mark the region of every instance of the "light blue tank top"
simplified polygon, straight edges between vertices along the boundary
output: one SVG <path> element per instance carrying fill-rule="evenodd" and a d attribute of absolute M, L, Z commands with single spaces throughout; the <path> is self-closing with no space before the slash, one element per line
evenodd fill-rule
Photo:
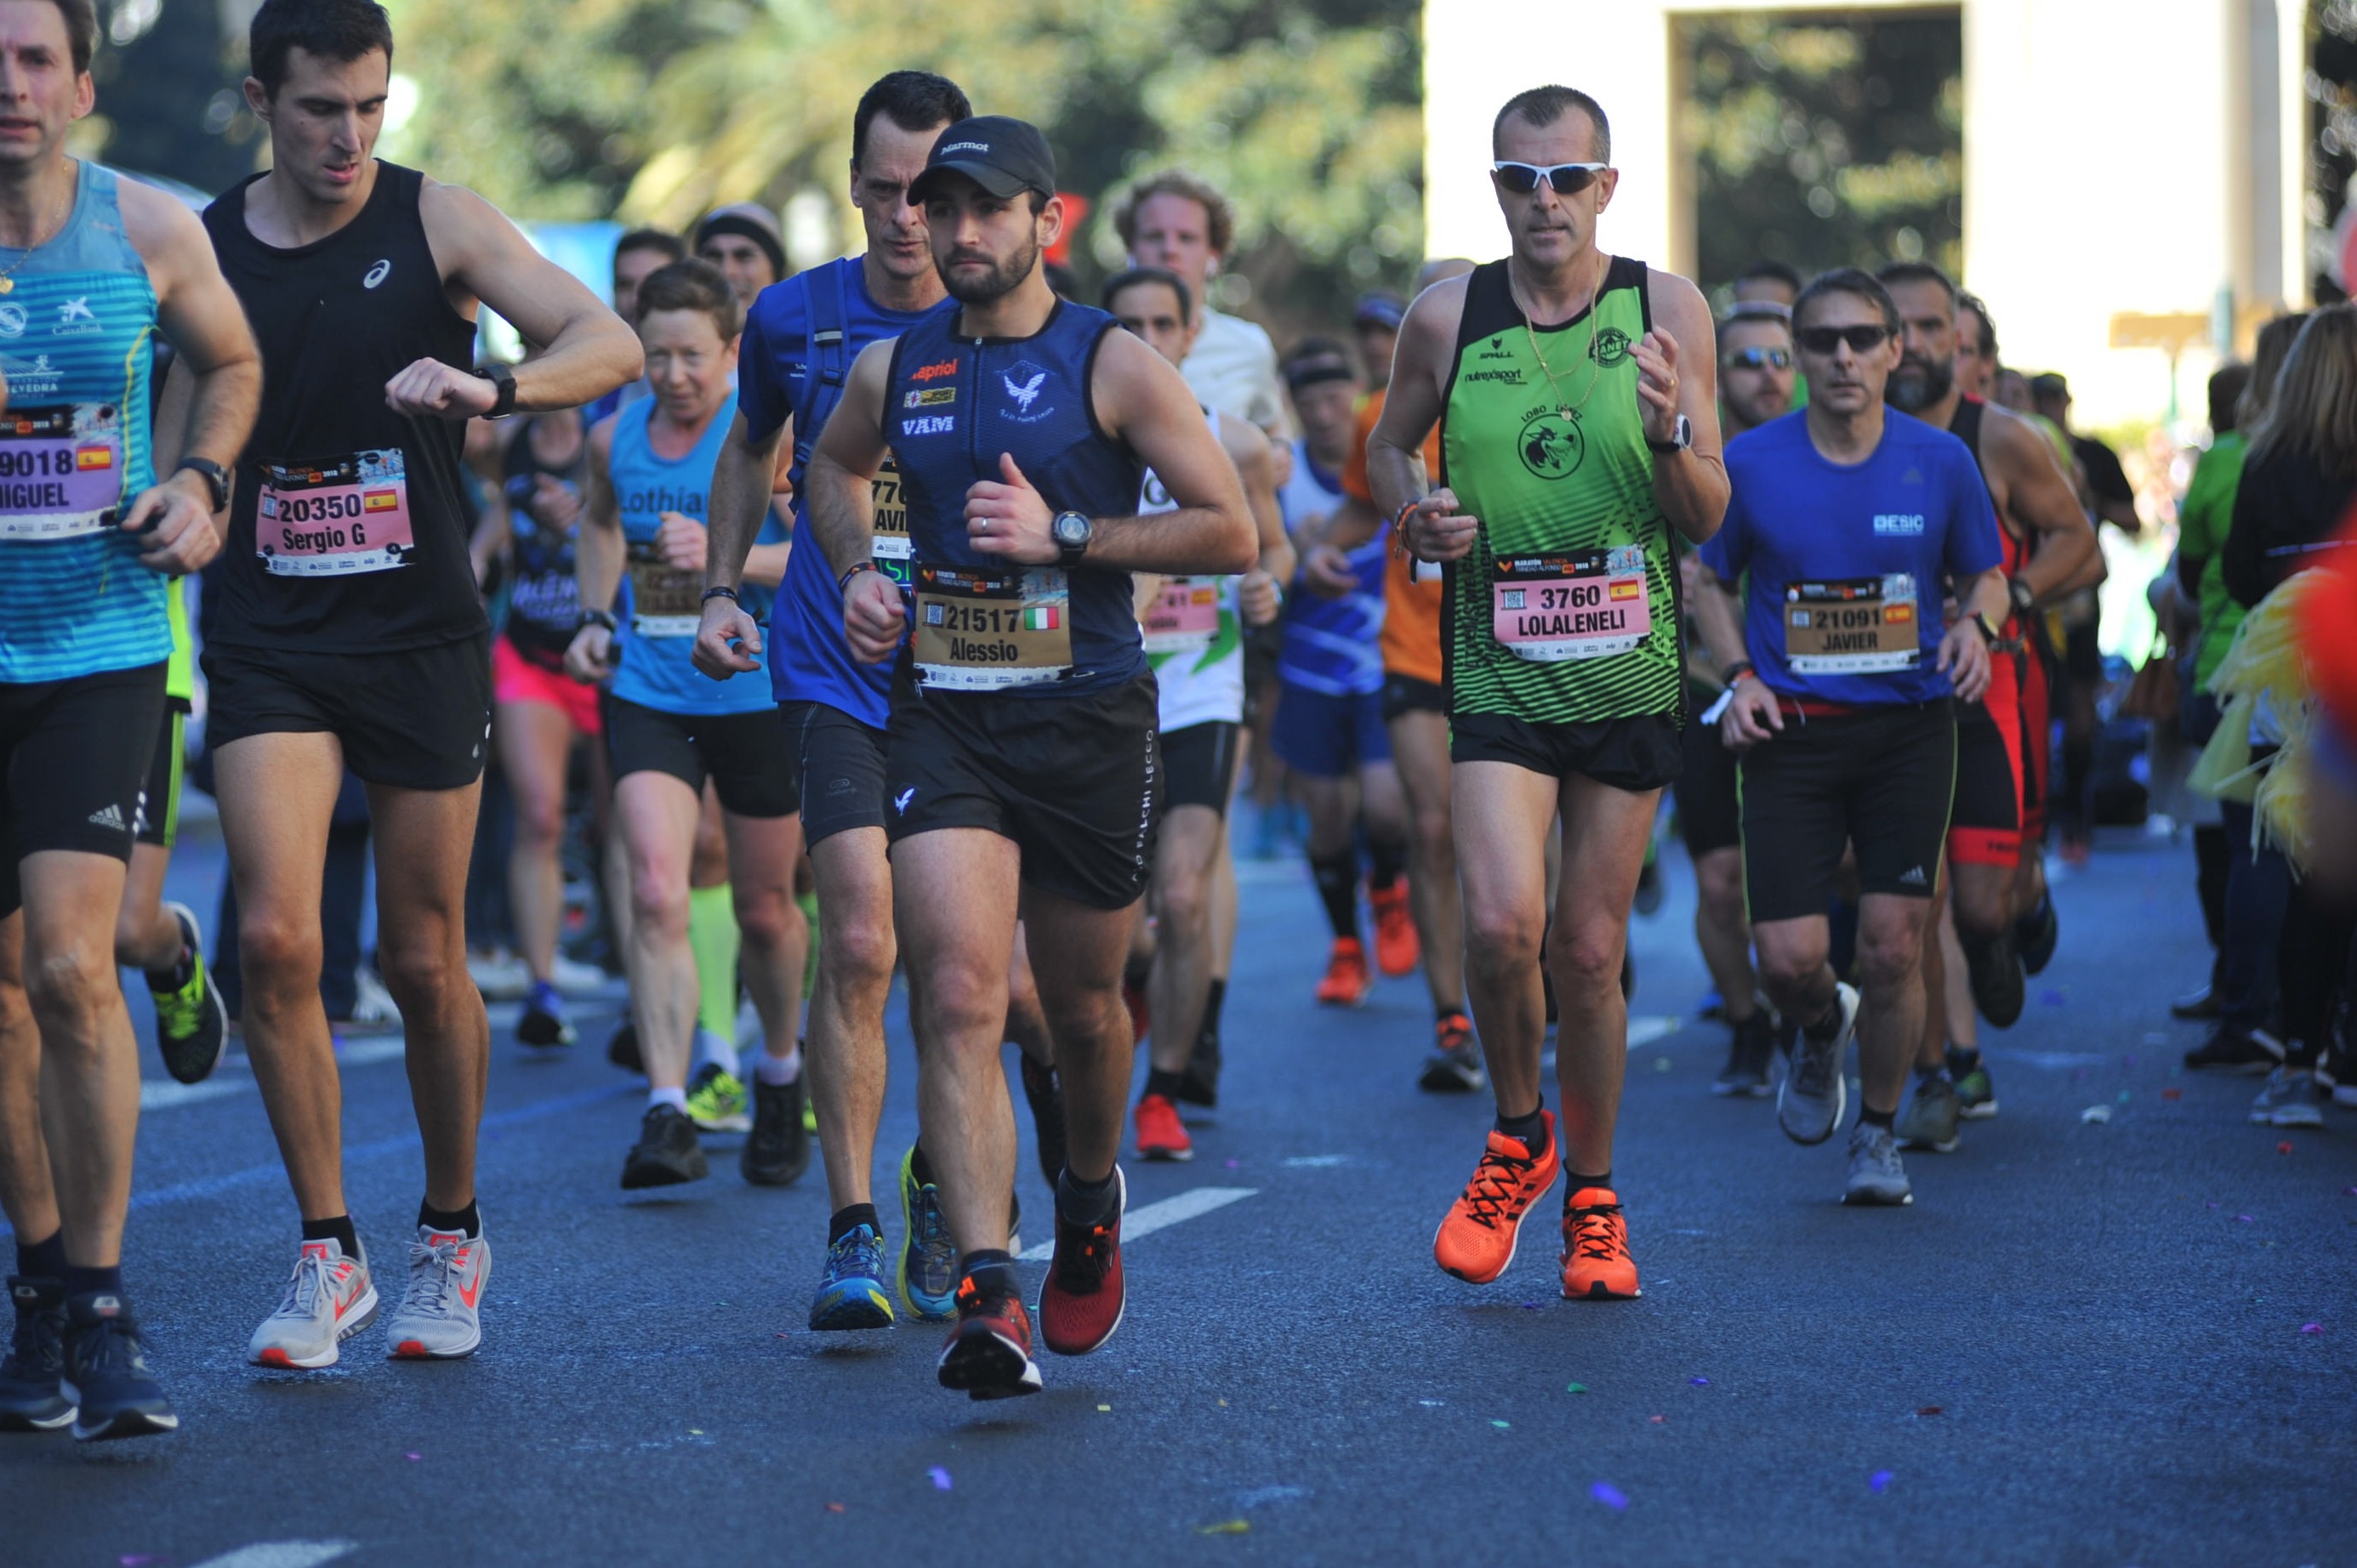
<path fill-rule="evenodd" d="M 122 508 L 154 481 L 150 443 L 150 367 L 157 304 L 144 263 L 124 234 L 115 173 L 81 159 L 72 215 L 57 237 L 28 253 L 0 248 L 0 274 L 19 259 L 0 302 L 0 367 L 7 380 L 8 407 L 0 417 L 0 684 L 50 682 L 163 662 L 174 650 L 167 607 L 171 580 L 139 564 L 140 541 L 116 527 Z"/>
<path fill-rule="evenodd" d="M 627 548 L 626 577 L 617 613 L 620 634 L 620 661 L 610 686 L 616 696 L 644 706 L 673 714 L 724 714 L 758 711 L 774 704 L 767 671 L 742 672 L 723 683 L 703 674 L 692 662 L 694 638 L 701 618 L 702 569 L 674 570 L 652 559 L 652 544 L 664 512 L 676 512 L 707 525 L 710 483 L 719 451 L 733 424 L 737 399 L 732 392 L 693 450 L 675 461 L 656 455 L 648 438 L 649 421 L 659 404 L 651 397 L 628 405 L 616 417 L 608 466 Z M 769 593 L 748 586 L 741 590 L 743 607 L 759 621 L 769 620 Z M 786 537 L 771 513 L 757 540 L 767 544 Z"/>

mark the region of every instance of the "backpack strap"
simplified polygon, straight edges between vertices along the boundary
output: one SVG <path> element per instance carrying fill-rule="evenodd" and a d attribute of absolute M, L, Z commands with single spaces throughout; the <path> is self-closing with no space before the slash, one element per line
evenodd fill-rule
<path fill-rule="evenodd" d="M 810 332 L 807 366 L 794 408 L 797 472 L 806 462 L 820 432 L 845 393 L 849 363 L 846 337 L 847 304 L 843 278 L 847 266 L 858 263 L 839 261 L 806 274 L 810 314 Z"/>

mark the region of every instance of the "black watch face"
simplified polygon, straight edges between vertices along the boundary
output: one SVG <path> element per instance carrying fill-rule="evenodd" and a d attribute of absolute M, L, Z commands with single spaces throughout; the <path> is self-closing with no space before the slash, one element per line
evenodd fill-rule
<path fill-rule="evenodd" d="M 1054 519 L 1053 532 L 1057 543 L 1067 549 L 1078 549 L 1085 546 L 1091 536 L 1092 532 L 1088 520 L 1073 513 L 1061 513 Z"/>

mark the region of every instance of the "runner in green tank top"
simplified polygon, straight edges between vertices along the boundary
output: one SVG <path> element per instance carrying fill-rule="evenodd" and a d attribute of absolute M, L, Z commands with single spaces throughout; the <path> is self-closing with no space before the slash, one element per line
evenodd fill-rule
<path fill-rule="evenodd" d="M 1716 532 L 1729 496 L 1716 416 L 1714 331 L 1708 307 L 1691 282 L 1598 249 L 1597 225 L 1617 186 L 1603 110 L 1583 92 L 1543 86 L 1509 100 L 1494 123 L 1492 181 L 1513 242 L 1510 257 L 1426 290 L 1404 321 L 1388 399 L 1369 446 L 1370 488 L 1414 554 L 1448 564 L 1443 635 L 1451 701 L 1457 849 L 1465 897 L 1469 989 L 1500 1112 L 1483 1157 L 1435 1238 L 1442 1270 L 1478 1284 L 1505 1272 L 1528 1210 L 1566 1169 L 1561 1284 L 1567 1298 L 1612 1300 L 1640 1294 L 1610 1166 L 1628 1028 L 1620 980 L 1629 916 L 1661 789 L 1678 774 L 1683 678 L 1674 532 L 1697 544 Z M 1541 1097 L 1542 946 L 1557 995 L 1561 1139 Z M 1564 830 L 1560 891 L 1548 918 L 1546 840 L 1558 818 Z M 1437 422 L 1443 469 L 1431 489 L 1419 453 Z"/>

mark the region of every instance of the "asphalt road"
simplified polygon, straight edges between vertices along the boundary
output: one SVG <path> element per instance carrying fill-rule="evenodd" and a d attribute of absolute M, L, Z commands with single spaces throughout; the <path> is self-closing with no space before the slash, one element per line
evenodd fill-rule
<path fill-rule="evenodd" d="M 1115 1340 L 1086 1361 L 1046 1360 L 1042 1398 L 978 1406 L 934 1386 L 935 1327 L 823 1337 L 803 1328 L 829 1207 L 817 1169 L 788 1191 L 751 1190 L 718 1158 L 714 1180 L 669 1199 L 625 1198 L 616 1181 L 640 1104 L 599 1053 L 606 1019 L 590 1015 L 572 1060 L 535 1063 L 497 1030 L 480 1190 L 496 1253 L 482 1352 L 465 1364 L 391 1365 L 373 1330 L 322 1374 L 261 1374 L 241 1354 L 289 1266 L 296 1220 L 253 1080 L 232 1061 L 210 1097 L 155 1105 L 144 1119 L 127 1277 L 184 1426 L 169 1438 L 82 1447 L 57 1435 L 0 1440 L 0 1562 L 296 1568 L 330 1561 L 780 1563 L 928 1560 L 957 1549 L 1027 1563 L 1452 1563 L 1494 1556 L 1560 1563 L 2322 1563 L 2357 1561 L 2357 1116 L 2287 1138 L 2243 1120 L 2254 1082 L 2179 1076 L 2176 1057 L 2196 1034 L 2164 1007 L 2207 967 L 2185 850 L 2126 834 L 2058 888 L 2063 943 L 2018 1028 L 1989 1040 L 2003 1115 L 1969 1128 L 1959 1154 L 1910 1156 L 1917 1203 L 1898 1212 L 1840 1208 L 1841 1143 L 1798 1150 L 1775 1131 L 1771 1103 L 1712 1098 L 1724 1034 L 1677 1021 L 1703 988 L 1681 853 L 1664 910 L 1636 924 L 1639 1015 L 1617 1170 L 1646 1295 L 1631 1305 L 1563 1302 L 1544 1221 L 1504 1281 L 1472 1289 L 1433 1267 L 1430 1232 L 1476 1158 L 1489 1104 L 1415 1091 L 1427 1026 L 1418 982 L 1390 982 L 1357 1014 L 1311 1006 L 1321 921 L 1297 865 L 1253 866 L 1228 1018 L 1227 1099 L 1189 1165 L 1128 1165 L 1133 1210 L 1211 1187 L 1245 1193 L 1133 1241 L 1129 1315 Z M 393 1288 L 422 1176 L 399 1061 L 361 1045 L 348 1065 L 346 1119 L 352 1207 Z M 911 1059 L 897 1002 L 888 1155 L 912 1135 Z M 219 854 L 199 838 L 182 855 L 174 887 L 208 910 Z M 1019 1118 L 1033 1241 L 1049 1207 Z"/>

